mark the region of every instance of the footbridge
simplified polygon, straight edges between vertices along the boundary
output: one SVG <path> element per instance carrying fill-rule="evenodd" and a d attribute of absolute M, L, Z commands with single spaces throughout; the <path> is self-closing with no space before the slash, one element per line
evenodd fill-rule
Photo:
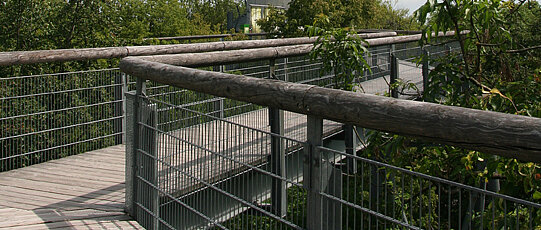
<path fill-rule="evenodd" d="M 370 46 L 370 54 L 365 57 L 372 69 L 356 78 L 357 92 L 344 92 L 333 88 L 332 75 L 321 71 L 321 62 L 307 58 L 315 38 L 237 41 L 157 46 L 0 53 L 0 64 L 8 67 L 46 62 L 122 58 L 119 68 L 37 75 L 0 77 L 0 101 L 2 134 L 0 138 L 0 227 L 14 229 L 44 228 L 125 229 L 374 229 L 402 228 L 413 229 L 437 228 L 460 229 L 507 228 L 536 229 L 541 205 L 533 201 L 516 198 L 491 190 L 428 175 L 384 163 L 364 152 L 370 130 L 379 130 L 531 162 L 540 162 L 541 119 L 416 102 L 429 82 L 428 73 L 438 63 L 436 59 L 453 53 L 457 46 L 451 40 L 433 46 L 417 47 L 420 35 L 397 36 L 395 32 L 361 34 Z M 410 87 L 389 88 L 396 81 L 407 83 Z M 510 135 L 517 138 L 500 139 Z"/>

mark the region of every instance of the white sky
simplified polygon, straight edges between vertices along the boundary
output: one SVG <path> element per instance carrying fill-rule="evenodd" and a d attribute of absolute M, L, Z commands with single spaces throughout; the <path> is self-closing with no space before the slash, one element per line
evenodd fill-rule
<path fill-rule="evenodd" d="M 411 14 L 422 5 L 427 1 L 425 0 L 391 0 L 391 1 L 393 4 L 394 8 L 400 8 L 409 9 L 409 14 Z"/>

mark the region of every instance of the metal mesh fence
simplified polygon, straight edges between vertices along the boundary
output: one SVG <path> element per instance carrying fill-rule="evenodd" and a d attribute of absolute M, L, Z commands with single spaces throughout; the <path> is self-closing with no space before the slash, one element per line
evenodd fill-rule
<path fill-rule="evenodd" d="M 104 69 L 93 71 L 85 71 L 55 74 L 10 77 L 0 78 L 0 126 L 2 130 L 0 134 L 0 171 L 5 171 L 66 156 L 102 148 L 116 144 L 122 143 L 123 97 L 125 77 L 118 69 Z"/>
<path fill-rule="evenodd" d="M 498 229 L 537 229 L 541 221 L 541 205 L 536 203 L 511 197 L 482 189 L 419 173 L 343 152 L 323 147 L 318 147 L 321 155 L 328 155 L 327 159 L 335 159 L 335 161 L 322 162 L 321 170 L 328 168 L 339 171 L 339 186 L 334 187 L 333 193 L 326 191 L 321 192 L 323 202 L 331 206 L 337 206 L 342 212 L 342 225 L 344 229 Z M 347 163 L 354 164 L 355 172 L 346 170 Z M 335 217 L 328 217 L 328 224 Z"/>
<path fill-rule="evenodd" d="M 277 184 L 284 189 L 283 198 L 305 193 L 301 183 L 302 179 L 302 158 L 300 153 L 304 142 L 268 132 L 269 128 L 268 109 L 261 109 L 225 118 L 220 118 L 180 105 L 176 105 L 158 100 L 145 98 L 139 123 L 142 134 L 139 141 L 141 148 L 137 149 L 138 164 L 143 167 L 138 174 L 138 189 L 137 211 L 138 219 L 143 226 L 150 228 L 181 229 L 214 228 L 242 229 L 263 226 L 280 229 L 285 228 L 298 228 L 304 225 L 303 213 L 305 209 L 303 202 L 291 200 L 285 214 L 271 208 L 271 187 Z M 272 165 L 272 144 L 276 139 L 280 141 L 286 152 L 287 163 L 280 173 Z M 160 108 L 168 108 L 170 114 L 160 113 Z M 195 123 L 191 121 L 196 116 L 200 122 Z M 147 138 L 154 138 L 155 142 Z"/>

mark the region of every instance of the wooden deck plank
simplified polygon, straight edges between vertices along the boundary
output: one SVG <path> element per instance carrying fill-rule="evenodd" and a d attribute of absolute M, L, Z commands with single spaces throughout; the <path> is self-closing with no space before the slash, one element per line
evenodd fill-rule
<path fill-rule="evenodd" d="M 96 217 L 92 219 L 72 220 L 53 222 L 33 224 L 20 226 L 8 227 L 4 229 L 14 230 L 39 229 L 99 229 L 143 229 L 136 221 L 130 220 L 131 218 L 125 215 L 120 216 Z"/>
<path fill-rule="evenodd" d="M 31 186 L 26 188 L 26 185 L 31 185 L 38 186 L 44 189 L 51 191 L 68 191 L 79 192 L 87 194 L 104 195 L 119 195 L 117 194 L 123 195 L 124 193 L 123 183 L 116 186 L 110 187 L 107 189 L 99 189 L 93 188 L 79 187 L 61 184 L 51 182 L 43 181 L 36 181 L 23 178 L 4 178 L 0 177 L 0 185 L 12 186 L 16 186 L 29 189 L 34 188 Z"/>
<path fill-rule="evenodd" d="M 51 209 L 70 210 L 85 209 L 89 209 L 109 211 L 123 211 L 124 204 L 119 202 L 106 201 L 94 200 L 78 200 L 73 198 L 68 200 L 39 196 L 33 194 L 31 195 L 18 193 L 14 193 L 7 191 L 0 191 L 0 196 L 10 196 L 9 200 L 7 204 L 14 203 L 18 204 L 20 203 L 30 205 L 34 205 L 38 206 L 42 208 Z"/>
<path fill-rule="evenodd" d="M 46 171 L 42 171 L 42 173 L 36 172 L 24 171 L 19 172 L 16 174 L 17 178 L 25 178 L 34 181 L 43 181 L 52 182 L 58 184 L 62 184 L 74 186 L 90 188 L 99 189 L 106 188 L 112 185 L 112 181 L 111 183 L 96 181 L 87 180 L 75 177 L 69 177 L 69 180 L 65 179 L 66 175 L 62 176 L 48 174 L 50 173 Z"/>
<path fill-rule="evenodd" d="M 118 181 L 123 182 L 124 180 L 124 170 L 122 171 L 113 171 L 113 173 L 112 174 L 110 170 L 105 170 L 95 169 L 77 166 L 75 166 L 68 164 L 51 164 L 43 163 L 44 165 L 40 164 L 41 167 L 42 165 L 45 169 L 52 170 L 65 173 L 70 173 L 75 171 L 83 175 L 100 176 L 104 176 L 102 175 L 106 174 L 106 179 L 114 179 L 114 181 Z"/>
<path fill-rule="evenodd" d="M 63 167 L 44 165 L 39 168 L 35 167 L 27 169 L 26 172 L 37 173 L 42 173 L 45 169 L 48 173 L 48 175 L 61 178 L 69 175 L 70 180 L 75 178 L 84 180 L 89 181 L 87 180 L 92 180 L 92 182 L 107 184 L 112 183 L 123 183 L 125 178 L 121 175 L 112 174 L 107 171 L 91 171 L 79 170 L 72 168 L 61 166 Z M 15 174 L 18 175 L 19 173 Z"/>
<path fill-rule="evenodd" d="M 79 160 L 75 160 L 67 162 L 56 162 L 51 164 L 66 165 L 88 169 L 103 170 L 107 170 L 111 172 L 112 173 L 120 174 L 124 174 L 125 168 L 124 166 L 120 167 L 119 165 L 113 165 L 101 162 L 89 162 L 85 160 L 81 159 Z"/>
<path fill-rule="evenodd" d="M 88 229 L 142 229 L 137 223 L 124 213 L 124 179 L 125 159 L 124 146 L 120 145 L 60 159 L 11 171 L 0 173 L 0 229 L 55 229 L 62 228 L 75 229 L 79 228 Z"/>
<path fill-rule="evenodd" d="M 36 213 L 32 211 L 18 212 L 14 215 L 10 216 L 7 222 L 6 221 L 4 227 L 13 227 L 20 226 L 33 225 L 47 223 L 62 222 L 74 220 L 96 219 L 99 218 L 108 217 L 112 219 L 118 219 L 122 216 L 125 216 L 125 213 L 121 212 L 109 212 L 90 210 L 77 210 L 73 211 L 62 211 L 46 212 Z"/>
<path fill-rule="evenodd" d="M 44 197 L 51 198 L 62 201 L 64 199 L 72 201 L 83 202 L 89 201 L 96 202 L 107 202 L 122 203 L 125 197 L 117 195 L 114 199 L 110 197 L 107 199 L 97 199 L 97 197 L 91 196 L 75 196 L 71 194 L 53 193 L 54 192 L 36 190 L 34 189 L 23 189 L 16 187 L 4 186 L 0 186 L 0 189 L 4 191 L 18 194 L 31 195 L 39 197 Z"/>

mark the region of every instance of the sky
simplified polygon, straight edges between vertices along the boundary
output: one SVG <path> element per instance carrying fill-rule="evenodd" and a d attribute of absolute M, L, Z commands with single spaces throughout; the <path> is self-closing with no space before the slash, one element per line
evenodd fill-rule
<path fill-rule="evenodd" d="M 409 14 L 411 14 L 423 4 L 427 1 L 425 0 L 395 0 L 393 6 L 396 8 L 402 8 L 409 9 Z M 392 0 L 391 2 L 393 2 Z"/>

